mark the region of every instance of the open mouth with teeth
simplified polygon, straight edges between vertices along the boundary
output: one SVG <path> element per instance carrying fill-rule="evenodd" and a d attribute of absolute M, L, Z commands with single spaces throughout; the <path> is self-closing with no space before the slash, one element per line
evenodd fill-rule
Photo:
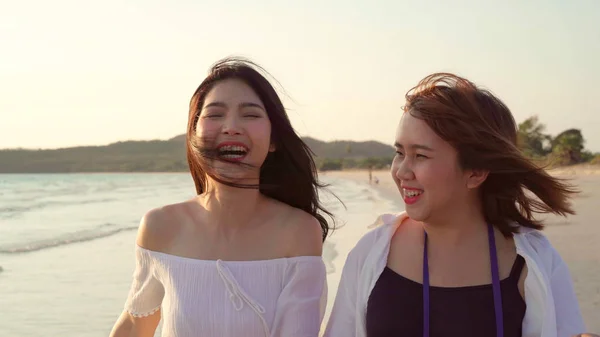
<path fill-rule="evenodd" d="M 424 191 L 423 190 L 413 189 L 404 188 L 403 191 L 403 197 L 406 204 L 413 204 L 417 202 Z"/>
<path fill-rule="evenodd" d="M 221 144 L 217 149 L 217 153 L 219 158 L 228 161 L 240 161 L 245 158 L 248 152 L 248 148 L 246 146 L 239 144 Z"/>

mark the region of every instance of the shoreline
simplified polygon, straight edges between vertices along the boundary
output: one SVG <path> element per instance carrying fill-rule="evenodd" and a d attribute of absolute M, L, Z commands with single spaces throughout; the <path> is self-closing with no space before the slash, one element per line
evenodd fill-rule
<path fill-rule="evenodd" d="M 379 193 L 379 196 L 394 203 L 394 205 L 401 209 L 404 209 L 404 204 L 401 198 L 398 190 L 392 178 L 389 170 L 373 170 L 371 171 L 373 179 L 378 178 L 378 183 L 373 182 L 369 183 L 368 176 L 368 170 L 364 169 L 354 169 L 350 170 L 328 171 L 320 171 L 318 176 L 324 176 L 349 180 L 372 188 Z"/>

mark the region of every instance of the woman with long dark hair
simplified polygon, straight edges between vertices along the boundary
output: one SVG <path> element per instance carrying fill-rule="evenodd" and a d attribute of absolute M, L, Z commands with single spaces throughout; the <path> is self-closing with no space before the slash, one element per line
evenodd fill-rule
<path fill-rule="evenodd" d="M 152 210 L 142 218 L 136 244 L 136 267 L 133 281 L 124 311 L 113 329 L 112 336 L 153 336 L 162 316 L 164 336 L 317 336 L 323 316 L 327 289 L 325 267 L 321 258 L 322 244 L 329 230 L 325 216 L 331 216 L 318 201 L 319 184 L 310 151 L 293 129 L 281 101 L 272 85 L 261 73 L 262 69 L 250 62 L 238 59 L 226 59 L 214 65 L 191 99 L 187 135 L 187 158 L 198 196 L 190 200 Z"/>
<path fill-rule="evenodd" d="M 545 225 L 533 216 L 537 213 L 574 214 L 569 200 L 576 191 L 564 181 L 550 175 L 523 156 L 517 145 L 517 126 L 509 108 L 489 91 L 479 88 L 470 81 L 452 74 L 441 73 L 428 76 L 406 95 L 406 104 L 395 137 L 396 155 L 390 172 L 406 205 L 405 213 L 380 216 L 377 227 L 363 237 L 348 256 L 325 337 L 433 336 L 564 337 L 582 333 L 585 329 L 567 265 L 541 231 Z"/>

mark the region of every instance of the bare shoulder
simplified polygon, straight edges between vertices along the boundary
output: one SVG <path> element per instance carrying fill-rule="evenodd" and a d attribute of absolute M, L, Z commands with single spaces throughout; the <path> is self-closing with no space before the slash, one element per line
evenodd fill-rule
<path fill-rule="evenodd" d="M 190 200 L 180 203 L 172 204 L 152 209 L 143 216 L 140 222 L 136 241 L 138 245 L 149 250 L 160 251 L 167 251 L 171 244 L 181 231 L 184 225 L 190 221 L 190 208 L 193 207 Z"/>
<path fill-rule="evenodd" d="M 289 250 L 288 256 L 321 256 L 323 244 L 323 233 L 321 223 L 312 215 L 300 209 L 292 207 L 284 203 L 276 202 L 276 207 L 278 207 L 282 215 L 285 240 Z"/>
<path fill-rule="evenodd" d="M 292 239 L 294 250 L 293 254 L 296 256 L 322 256 L 323 240 L 323 231 L 320 222 L 312 215 L 299 209 L 294 209 L 290 222 L 291 226 Z"/>
<path fill-rule="evenodd" d="M 391 249 L 393 250 L 397 248 L 418 248 L 422 245 L 423 235 L 424 231 L 423 230 L 422 224 L 408 217 L 402 219 L 402 225 L 398 226 L 391 238 Z"/>

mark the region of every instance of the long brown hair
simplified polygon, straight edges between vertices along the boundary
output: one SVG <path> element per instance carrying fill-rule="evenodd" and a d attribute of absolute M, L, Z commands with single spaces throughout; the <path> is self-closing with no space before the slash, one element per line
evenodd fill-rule
<path fill-rule="evenodd" d="M 258 188 L 262 194 L 309 213 L 317 219 L 321 225 L 324 241 L 330 229 L 326 216 L 335 222 L 333 215 L 319 201 L 319 190 L 327 186 L 318 181 L 316 168 L 311 150 L 296 133 L 291 124 L 283 104 L 274 88 L 261 73 L 266 71 L 251 61 L 239 58 L 226 58 L 219 61 L 211 67 L 208 75 L 198 87 L 191 98 L 188 119 L 186 148 L 188 165 L 198 194 L 206 192 L 208 176 L 223 184 L 240 188 Z M 244 184 L 232 182 L 217 175 L 211 169 L 210 160 L 220 160 L 215 155 L 215 149 L 210 147 L 210 140 L 199 139 L 196 135 L 196 125 L 206 96 L 216 83 L 229 79 L 238 79 L 250 86 L 262 101 L 271 124 L 271 141 L 275 146 L 275 151 L 269 153 L 260 169 L 259 184 Z"/>
<path fill-rule="evenodd" d="M 488 176 L 480 189 L 483 210 L 486 221 L 494 225 L 507 237 L 518 231 L 518 225 L 541 230 L 544 224 L 534 217 L 535 213 L 554 213 L 564 216 L 575 213 L 568 200 L 577 191 L 564 180 L 549 175 L 544 169 L 527 158 L 517 146 L 517 126 L 512 114 L 506 105 L 489 91 L 478 87 L 467 79 L 448 73 L 435 73 L 424 78 L 413 88 L 407 92 L 404 112 L 422 120 L 438 135 L 457 149 L 460 166 L 464 169 L 476 169 L 488 171 Z"/>

